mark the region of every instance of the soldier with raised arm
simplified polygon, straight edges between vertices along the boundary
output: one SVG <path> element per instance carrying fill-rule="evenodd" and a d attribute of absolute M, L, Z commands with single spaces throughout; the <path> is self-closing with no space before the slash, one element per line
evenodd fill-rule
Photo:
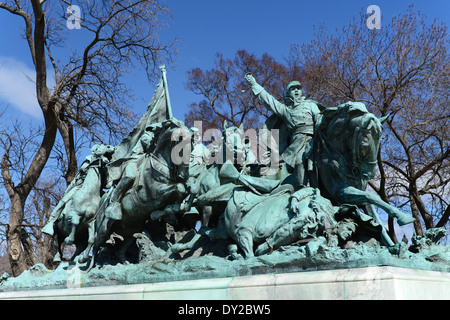
<path fill-rule="evenodd" d="M 288 136 L 287 147 L 283 150 L 279 150 L 282 159 L 288 166 L 288 170 L 294 174 L 296 182 L 296 189 L 303 186 L 314 184 L 313 179 L 311 172 L 313 170 L 311 161 L 307 159 L 306 151 L 310 150 L 313 137 L 315 124 L 320 113 L 319 104 L 312 100 L 305 99 L 302 95 L 302 87 L 299 81 L 293 81 L 289 83 L 286 89 L 286 99 L 284 104 L 277 100 L 265 90 L 262 86 L 257 83 L 255 79 L 251 74 L 247 74 L 244 79 L 249 83 L 253 93 L 266 108 L 282 120 L 287 128 Z"/>

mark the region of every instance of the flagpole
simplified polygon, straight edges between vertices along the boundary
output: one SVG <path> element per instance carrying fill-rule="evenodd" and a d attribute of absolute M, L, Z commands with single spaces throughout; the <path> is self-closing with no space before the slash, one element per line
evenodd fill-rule
<path fill-rule="evenodd" d="M 173 117 L 169 94 L 167 82 L 166 76 L 166 72 L 165 65 L 161 65 L 160 68 L 162 72 L 162 74 L 164 85 L 166 96 L 167 105 L 168 119 L 170 119 Z"/>

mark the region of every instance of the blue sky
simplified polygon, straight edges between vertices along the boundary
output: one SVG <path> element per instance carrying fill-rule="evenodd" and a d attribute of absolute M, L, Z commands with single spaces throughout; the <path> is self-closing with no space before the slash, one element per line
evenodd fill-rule
<path fill-rule="evenodd" d="M 162 32 L 160 37 L 170 39 L 177 37 L 180 41 L 178 48 L 180 53 L 174 58 L 174 69 L 169 68 L 167 74 L 173 111 L 176 118 L 183 119 L 188 105 L 200 99 L 185 89 L 187 71 L 196 67 L 206 69 L 212 67 L 215 53 L 220 52 L 231 58 L 238 49 L 245 49 L 258 55 L 266 52 L 280 60 L 288 56 L 290 44 L 307 42 L 312 39 L 313 26 L 322 23 L 331 31 L 344 25 L 370 5 L 374 4 L 380 7 L 383 21 L 389 21 L 393 15 L 404 12 L 411 2 L 430 18 L 436 17 L 450 25 L 450 0 L 411 1 L 407 0 L 388 1 L 384 0 L 307 1 L 279 0 L 275 1 L 261 0 L 229 0 L 225 1 L 205 0 L 167 0 L 172 16 L 171 28 Z M 22 26 L 21 19 L 0 9 L 0 38 L 2 44 L 0 48 L 0 106 L 9 106 L 9 112 L 24 119 L 40 119 L 34 92 L 34 85 L 25 75 L 32 75 L 32 64 L 25 41 L 19 37 Z M 134 89 L 136 100 L 134 104 L 136 113 L 143 114 L 156 86 L 148 82 L 143 71 L 128 79 L 128 85 Z M 79 30 L 72 30 L 69 34 L 68 43 L 76 45 L 80 35 Z"/>
<path fill-rule="evenodd" d="M 170 88 L 170 94 L 175 116 L 184 120 L 184 114 L 188 104 L 200 99 L 185 89 L 186 72 L 194 67 L 212 68 L 215 53 L 219 51 L 223 53 L 225 57 L 233 57 L 237 49 L 245 49 L 256 54 L 261 55 L 266 52 L 280 61 L 289 55 L 289 51 L 291 43 L 301 43 L 312 40 L 314 26 L 323 23 L 331 31 L 348 24 L 353 17 L 357 16 L 370 5 L 374 4 L 380 6 L 382 18 L 388 21 L 395 15 L 405 11 L 411 3 L 430 18 L 436 17 L 450 25 L 450 0 L 415 1 L 405 0 L 388 1 L 384 0 L 356 0 L 328 1 L 280 0 L 276 1 L 262 0 L 238 0 L 216 1 L 194 0 L 168 0 L 173 19 L 172 30 L 168 33 L 178 36 L 181 42 L 179 55 L 175 60 L 176 70 L 168 70 L 168 80 Z"/>

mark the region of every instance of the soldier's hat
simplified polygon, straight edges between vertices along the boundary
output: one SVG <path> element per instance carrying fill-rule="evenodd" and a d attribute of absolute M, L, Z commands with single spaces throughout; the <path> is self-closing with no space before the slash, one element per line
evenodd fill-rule
<path fill-rule="evenodd" d="M 300 82 L 296 80 L 295 80 L 293 81 L 292 81 L 287 85 L 286 90 L 286 94 L 287 96 L 289 92 L 292 87 L 300 87 L 301 90 L 302 86 Z"/>

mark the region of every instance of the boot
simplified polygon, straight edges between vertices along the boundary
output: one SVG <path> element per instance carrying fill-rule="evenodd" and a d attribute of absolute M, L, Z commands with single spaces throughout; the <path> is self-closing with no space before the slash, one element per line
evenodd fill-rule
<path fill-rule="evenodd" d="M 46 225 L 42 228 L 42 232 L 51 236 L 54 234 L 54 224 L 58 219 L 60 216 L 63 209 L 66 204 L 67 201 L 60 201 L 51 213 Z"/>
<path fill-rule="evenodd" d="M 244 185 L 249 188 L 256 193 L 260 195 L 263 193 L 269 193 L 277 187 L 281 183 L 277 180 L 272 180 L 244 175 L 241 175 L 234 166 L 234 165 L 230 163 L 226 163 L 222 165 L 219 173 L 219 177 L 224 179 L 233 181 L 238 180 Z"/>
<path fill-rule="evenodd" d="M 232 163 L 228 162 L 225 162 L 220 169 L 219 173 L 219 177 L 229 181 L 234 181 L 239 179 L 240 175 L 240 174 Z"/>
<path fill-rule="evenodd" d="M 55 220 L 49 220 L 48 223 L 40 230 L 44 233 L 52 236 L 54 233 L 54 227 L 53 227 Z"/>

